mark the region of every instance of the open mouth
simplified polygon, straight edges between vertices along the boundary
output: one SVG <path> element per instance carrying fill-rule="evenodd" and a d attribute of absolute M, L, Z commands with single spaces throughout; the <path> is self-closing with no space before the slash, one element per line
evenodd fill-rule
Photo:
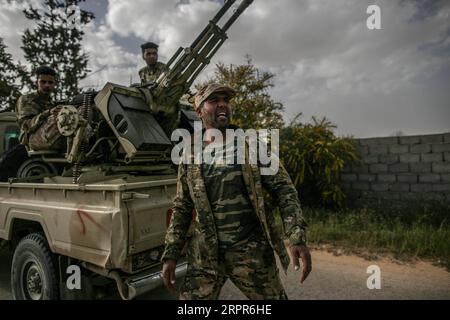
<path fill-rule="evenodd" d="M 225 112 L 221 112 L 217 114 L 217 118 L 218 120 L 222 120 L 223 121 L 228 119 L 228 117 L 226 113 Z"/>

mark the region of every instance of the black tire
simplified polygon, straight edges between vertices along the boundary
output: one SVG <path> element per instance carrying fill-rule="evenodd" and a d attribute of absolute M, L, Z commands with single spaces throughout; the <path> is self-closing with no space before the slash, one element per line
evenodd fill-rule
<path fill-rule="evenodd" d="M 28 159 L 28 155 L 25 146 L 18 144 L 4 153 L 0 158 L 0 181 L 8 181 L 8 179 L 13 177 L 17 177 L 17 173 L 21 165 Z"/>
<path fill-rule="evenodd" d="M 11 271 L 11 286 L 14 300 L 55 300 L 59 299 L 59 286 L 56 260 L 49 248 L 45 237 L 40 233 L 33 233 L 23 238 L 19 243 L 14 252 Z"/>
<path fill-rule="evenodd" d="M 51 174 L 57 174 L 58 172 L 56 168 L 53 164 L 44 162 L 39 158 L 31 158 L 23 163 L 17 171 L 17 178 L 26 178 L 36 176 Z"/>

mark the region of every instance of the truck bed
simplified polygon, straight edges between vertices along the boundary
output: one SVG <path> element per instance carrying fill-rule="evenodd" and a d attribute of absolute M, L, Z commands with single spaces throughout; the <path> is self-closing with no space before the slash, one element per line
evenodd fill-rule
<path fill-rule="evenodd" d="M 43 183 L 0 183 L 0 238 L 10 240 L 14 222 L 21 220 L 37 222 L 42 226 L 52 252 L 70 257 L 107 269 L 120 269 L 125 272 L 132 273 L 146 267 L 146 260 L 156 260 L 155 251 L 148 257 L 149 250 L 157 248 L 160 256 L 166 230 L 166 214 L 172 203 L 176 188 L 176 176 L 171 175 L 146 177 L 148 181 L 135 181 L 127 179 L 120 179 L 88 184 L 61 183 L 54 179 L 48 179 Z"/>

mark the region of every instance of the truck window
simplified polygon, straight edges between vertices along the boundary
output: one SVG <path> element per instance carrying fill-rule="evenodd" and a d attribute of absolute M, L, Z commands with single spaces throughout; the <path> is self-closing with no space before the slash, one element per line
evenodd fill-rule
<path fill-rule="evenodd" d="M 19 135 L 18 128 L 14 126 L 8 126 L 5 131 L 4 137 L 4 141 L 5 151 L 9 150 L 18 144 L 19 144 Z"/>

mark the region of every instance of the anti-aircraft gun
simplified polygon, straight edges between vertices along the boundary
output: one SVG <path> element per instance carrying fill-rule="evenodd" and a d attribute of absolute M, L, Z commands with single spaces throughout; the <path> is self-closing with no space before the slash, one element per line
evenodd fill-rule
<path fill-rule="evenodd" d="M 67 152 L 63 155 L 52 152 L 30 152 L 31 155 L 40 156 L 40 160 L 55 168 L 55 164 L 66 164 L 65 175 L 72 174 L 75 184 L 82 173 L 97 172 L 101 171 L 105 174 L 124 172 L 149 173 L 170 170 L 170 155 L 172 144 L 170 137 L 173 130 L 179 126 L 181 119 L 186 123 L 192 122 L 196 117 L 195 112 L 182 107 L 180 100 L 188 91 L 197 77 L 208 64 L 227 38 L 226 32 L 235 21 L 254 0 L 243 0 L 221 28 L 218 24 L 230 8 L 235 4 L 236 0 L 225 1 L 223 6 L 190 46 L 185 48 L 180 47 L 167 63 L 168 70 L 154 82 L 143 86 L 127 87 L 108 82 L 101 91 L 89 93 L 77 97 L 71 105 L 63 106 L 58 116 L 58 127 L 61 134 L 67 137 Z M 92 132 L 90 141 L 83 141 L 87 127 Z M 35 167 L 37 162 L 27 164 Z M 26 173 L 33 170 L 21 170 Z"/>

